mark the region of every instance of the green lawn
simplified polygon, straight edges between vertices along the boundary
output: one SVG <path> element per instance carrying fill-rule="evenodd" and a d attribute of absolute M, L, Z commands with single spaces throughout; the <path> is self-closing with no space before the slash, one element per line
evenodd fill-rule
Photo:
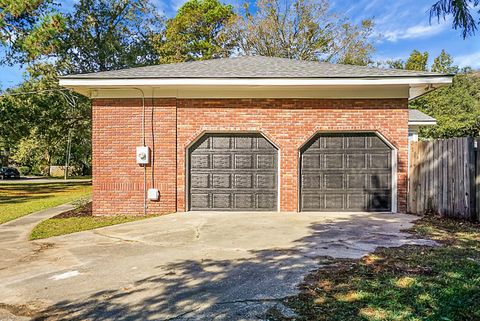
<path fill-rule="evenodd" d="M 412 231 L 418 235 L 440 241 L 445 246 L 433 248 L 422 246 L 405 246 L 398 248 L 380 249 L 360 260 L 326 260 L 327 268 L 323 268 L 313 273 L 307 278 L 299 296 L 287 299 L 287 303 L 299 314 L 298 320 L 315 320 L 346 321 L 350 320 L 375 321 L 379 320 L 438 321 L 459 321 L 480 320 L 480 225 L 430 218 L 424 218 L 416 223 Z"/>
<path fill-rule="evenodd" d="M 30 236 L 30 240 L 41 239 L 88 230 L 94 229 L 107 226 L 125 223 L 140 220 L 154 216 L 92 216 L 92 210 L 91 203 L 80 202 L 79 206 L 74 210 L 66 212 L 44 221 L 37 225 L 32 231 Z"/>
<path fill-rule="evenodd" d="M 91 182 L 70 182 L 68 183 L 56 182 L 54 183 L 33 183 L 11 184 L 0 184 L 0 224 L 20 217 L 31 213 L 86 197 L 91 195 Z"/>
<path fill-rule="evenodd" d="M 35 227 L 31 233 L 30 240 L 41 239 L 83 231 L 113 225 L 120 224 L 145 218 L 143 217 L 126 217 L 122 216 L 106 217 L 96 217 L 88 216 L 86 217 L 53 218 L 50 218 L 42 222 Z"/>

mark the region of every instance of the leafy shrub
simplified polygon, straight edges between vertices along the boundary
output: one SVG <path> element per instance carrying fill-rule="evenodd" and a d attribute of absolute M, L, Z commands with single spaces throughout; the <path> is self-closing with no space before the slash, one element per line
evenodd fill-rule
<path fill-rule="evenodd" d="M 31 172 L 31 168 L 28 166 L 20 166 L 18 169 L 21 175 L 26 176 L 24 175 L 29 175 Z"/>

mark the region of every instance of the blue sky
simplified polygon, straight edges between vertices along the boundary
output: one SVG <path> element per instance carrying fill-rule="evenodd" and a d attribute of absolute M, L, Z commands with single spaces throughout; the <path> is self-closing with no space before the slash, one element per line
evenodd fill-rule
<path fill-rule="evenodd" d="M 434 20 L 430 26 L 428 11 L 430 6 L 437 0 L 330 0 L 331 9 L 347 16 L 353 21 L 358 22 L 366 18 L 373 18 L 376 25 L 375 29 L 374 42 L 376 49 L 374 60 L 405 59 L 414 48 L 423 51 L 427 51 L 431 54 L 430 62 L 444 49 L 454 57 L 455 63 L 462 67 L 467 66 L 480 69 L 480 33 L 476 36 L 463 40 L 459 30 L 451 30 L 451 21 L 442 21 L 438 23 Z M 4 66 L 0 68 L 0 82 L 3 89 L 17 84 L 21 81 L 23 71 L 21 66 L 8 67 Z M 172 17 L 185 0 L 153 0 L 160 12 L 164 12 L 167 17 Z M 71 9 L 74 0 L 62 1 L 65 11 Z M 244 1 L 228 0 L 226 2 L 238 7 Z"/>

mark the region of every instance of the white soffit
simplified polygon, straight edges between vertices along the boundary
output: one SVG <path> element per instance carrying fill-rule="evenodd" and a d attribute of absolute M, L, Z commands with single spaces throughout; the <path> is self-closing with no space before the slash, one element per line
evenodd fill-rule
<path fill-rule="evenodd" d="M 453 78 L 446 76 L 438 77 L 396 77 L 374 78 L 346 78 L 342 79 L 324 78 L 296 78 L 246 79 L 242 78 L 234 79 L 202 78 L 163 78 L 159 79 L 151 78 L 129 79 L 92 79 L 66 78 L 60 79 L 60 85 L 71 89 L 82 94 L 93 98 L 110 97 L 138 97 L 138 88 L 143 89 L 148 97 L 206 98 L 290 98 L 407 98 L 412 99 L 440 87 L 450 84 Z M 131 88 L 133 93 L 128 93 Z"/>

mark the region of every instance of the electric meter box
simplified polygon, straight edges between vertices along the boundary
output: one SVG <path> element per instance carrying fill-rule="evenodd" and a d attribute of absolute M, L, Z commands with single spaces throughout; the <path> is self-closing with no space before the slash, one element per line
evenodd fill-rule
<path fill-rule="evenodd" d="M 149 147 L 143 146 L 138 146 L 140 147 L 136 147 L 136 158 L 137 164 L 142 165 L 146 165 L 150 163 L 150 151 Z"/>
<path fill-rule="evenodd" d="M 159 190 L 154 188 L 150 188 L 147 193 L 148 199 L 151 201 L 158 201 L 160 196 L 159 191 Z"/>

